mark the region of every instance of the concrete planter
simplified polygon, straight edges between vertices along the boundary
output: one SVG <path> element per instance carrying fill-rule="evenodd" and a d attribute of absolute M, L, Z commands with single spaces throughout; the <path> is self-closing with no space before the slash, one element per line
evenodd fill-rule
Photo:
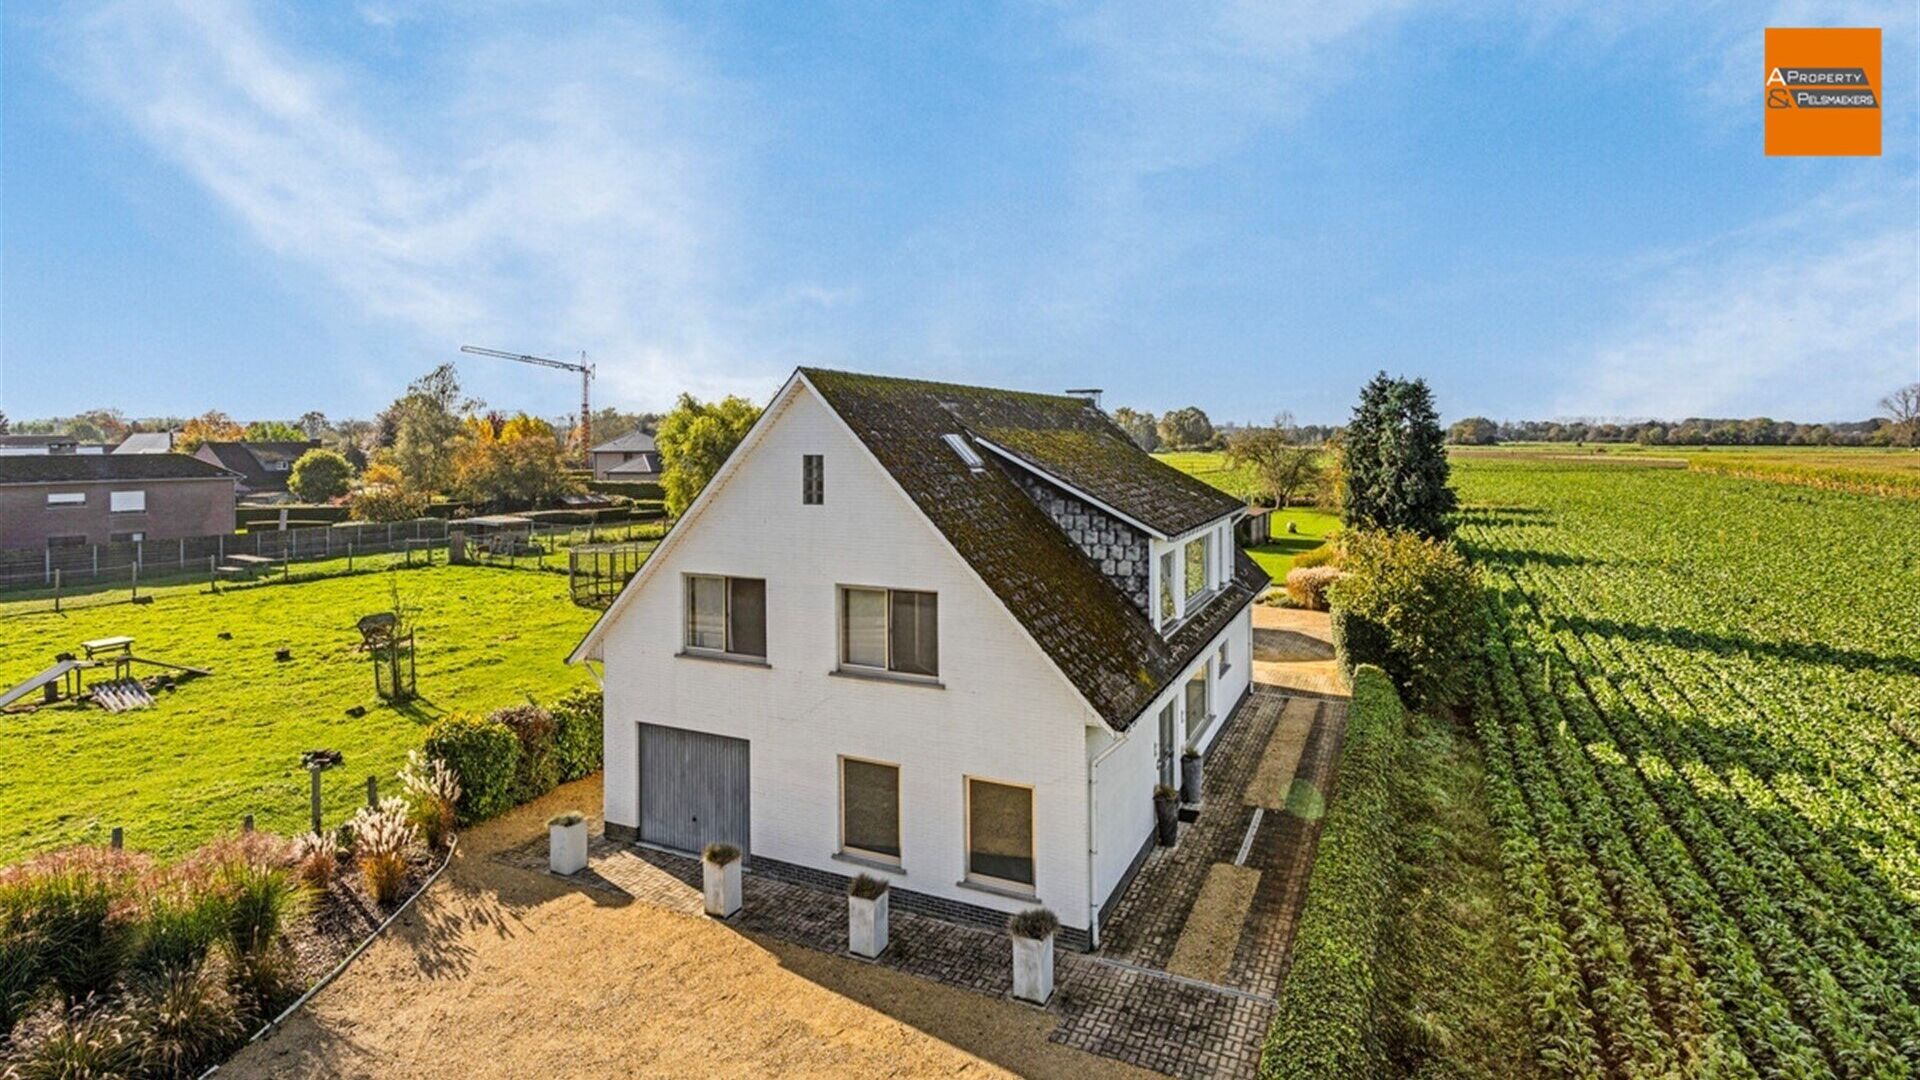
<path fill-rule="evenodd" d="M 870 959 L 879 957 L 887 949 L 889 934 L 889 891 L 871 899 L 848 895 L 849 951 L 857 956 Z"/>
<path fill-rule="evenodd" d="M 737 857 L 721 865 L 702 857 L 704 906 L 706 914 L 720 918 L 727 918 L 739 911 L 742 905 L 742 863 Z"/>
<path fill-rule="evenodd" d="M 1178 840 L 1179 808 L 1176 799 L 1166 798 L 1154 798 L 1156 843 L 1161 846 L 1173 846 Z"/>
<path fill-rule="evenodd" d="M 1183 756 L 1180 794 L 1182 802 L 1191 805 L 1198 805 L 1202 800 L 1204 758 L 1196 756 Z"/>
<path fill-rule="evenodd" d="M 588 833 L 587 822 L 583 819 L 569 823 L 550 823 L 550 872 L 561 875 L 571 875 L 584 869 L 588 863 Z"/>
<path fill-rule="evenodd" d="M 1052 995 L 1054 986 L 1054 934 L 1036 939 L 1016 935 L 1012 937 L 1013 981 L 1013 995 L 1017 999 L 1044 1006 Z"/>

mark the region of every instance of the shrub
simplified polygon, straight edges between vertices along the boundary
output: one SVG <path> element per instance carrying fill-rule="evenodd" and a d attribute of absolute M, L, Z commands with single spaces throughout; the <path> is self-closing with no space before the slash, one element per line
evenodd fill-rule
<path fill-rule="evenodd" d="M 1294 956 L 1263 1051 L 1259 1073 L 1263 1079 L 1385 1075 L 1390 1072 L 1374 1032 L 1376 963 L 1388 924 L 1396 862 L 1397 804 L 1393 786 L 1405 738 L 1405 712 L 1387 675 L 1370 664 L 1357 669 L 1339 770 L 1342 780 L 1325 817 L 1307 895 L 1294 940 Z"/>
<path fill-rule="evenodd" d="M 76 1006 L 65 1011 L 58 1022 L 20 1056 L 18 1064 L 6 1075 L 24 1080 L 74 1080 L 78 1078 L 114 1078 L 134 1075 L 141 1067 L 141 1033 L 135 1019 L 111 1010 Z"/>
<path fill-rule="evenodd" d="M 407 762 L 398 774 L 409 808 L 409 818 L 421 831 L 429 847 L 439 850 L 453 830 L 461 789 L 458 775 L 444 760 L 437 758 L 428 759 L 418 751 L 409 751 Z"/>
<path fill-rule="evenodd" d="M 340 851 L 339 843 L 335 835 L 309 832 L 297 838 L 294 843 L 294 872 L 305 886 L 323 891 L 329 886 L 337 870 Z"/>
<path fill-rule="evenodd" d="M 163 977 L 199 967 L 215 944 L 223 939 L 227 925 L 226 897 L 210 886 L 204 875 L 193 873 L 189 867 L 176 867 L 147 884 L 141 897 L 138 921 L 138 947 L 129 967 L 144 976 Z"/>
<path fill-rule="evenodd" d="M 1343 571 L 1330 566 L 1300 567 L 1296 566 L 1287 573 L 1285 579 L 1285 591 L 1296 606 L 1312 610 L 1326 610 L 1328 606 L 1326 594 L 1328 588 L 1343 575 Z"/>
<path fill-rule="evenodd" d="M 386 799 L 377 807 L 362 807 L 350 821 L 356 838 L 355 855 L 368 893 L 379 905 L 391 904 L 397 899 L 407 873 L 406 852 L 418 842 L 418 833 L 408 819 L 408 807 L 402 799 Z"/>
<path fill-rule="evenodd" d="M 224 905 L 226 940 L 238 963 L 267 953 L 279 943 L 288 924 L 305 910 L 306 898 L 290 870 L 283 866 L 262 864 L 245 858 L 227 863 L 223 870 L 220 888 L 225 895 Z"/>
<path fill-rule="evenodd" d="M 1051 910 L 1044 907 L 1037 907 L 1024 910 L 1012 916 L 1008 922 L 1008 930 L 1013 936 L 1038 940 L 1044 939 L 1057 932 L 1060 926 L 1058 918 Z"/>
<path fill-rule="evenodd" d="M 567 811 L 550 817 L 548 824 L 552 827 L 569 827 L 580 824 L 586 821 L 586 815 L 579 811 Z"/>
<path fill-rule="evenodd" d="M 603 721 L 603 695 L 597 690 L 580 687 L 570 691 L 553 704 L 550 714 L 555 725 L 554 746 L 561 781 L 572 781 L 590 775 L 602 767 L 604 734 Z"/>
<path fill-rule="evenodd" d="M 1380 652 L 1381 665 L 1411 703 L 1423 706 L 1448 705 L 1457 700 L 1468 676 L 1472 647 L 1481 623 L 1481 578 L 1452 542 L 1430 540 L 1408 533 L 1357 532 L 1347 537 L 1343 559 L 1344 576 L 1327 590 L 1333 608 L 1347 612 L 1345 625 L 1337 628 L 1336 647 L 1346 644 L 1345 666 L 1356 667 Z"/>
<path fill-rule="evenodd" d="M 703 850 L 703 859 L 717 866 L 724 866 L 738 860 L 741 856 L 740 849 L 734 845 L 723 843 L 712 843 L 705 846 Z"/>
<path fill-rule="evenodd" d="M 536 705 L 529 704 L 498 709 L 492 715 L 492 719 L 504 725 L 515 735 L 519 743 L 520 751 L 512 787 L 512 802 L 518 804 L 533 800 L 553 789 L 559 782 L 560 764 L 555 745 L 555 724 L 551 714 Z"/>
<path fill-rule="evenodd" d="M 140 1032 L 141 1058 L 145 1073 L 168 1077 L 193 1077 L 222 1058 L 245 1033 L 236 998 L 210 962 L 178 971 L 150 983 L 134 1001 L 130 1013 Z"/>
<path fill-rule="evenodd" d="M 850 896 L 861 899 L 874 900 L 886 894 L 891 884 L 886 880 L 862 873 L 849 880 L 848 891 Z"/>
<path fill-rule="evenodd" d="M 6 1046 L 15 1023 L 32 1005 L 45 981 L 46 937 L 30 918 L 20 890 L 0 887 L 0 1047 Z"/>
<path fill-rule="evenodd" d="M 1308 569 L 1326 566 L 1337 566 L 1340 559 L 1340 550 L 1336 541 L 1331 538 L 1319 546 L 1303 552 L 1295 557 L 1291 567 L 1295 569 Z"/>
<path fill-rule="evenodd" d="M 520 743 L 514 732 L 495 719 L 456 712 L 435 721 L 427 733 L 424 750 L 429 757 L 444 760 L 459 778 L 463 792 L 459 808 L 459 821 L 466 822 L 483 820 L 513 806 L 514 778 L 519 767 Z"/>
<path fill-rule="evenodd" d="M 13 894 L 41 949 L 37 969 L 41 978 L 54 985 L 70 1007 L 87 1000 L 112 996 L 136 945 L 135 910 L 125 902 L 151 864 L 142 857 L 104 848 L 83 847 L 54 852 L 9 870 L 2 888 Z"/>

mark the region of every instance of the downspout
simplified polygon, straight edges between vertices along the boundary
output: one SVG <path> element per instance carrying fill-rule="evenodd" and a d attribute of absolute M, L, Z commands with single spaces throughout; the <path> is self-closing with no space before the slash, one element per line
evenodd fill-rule
<path fill-rule="evenodd" d="M 1112 744 L 1096 756 L 1089 764 L 1087 820 L 1088 844 L 1087 880 L 1088 924 L 1090 946 L 1095 949 L 1099 947 L 1098 902 L 1095 898 L 1095 856 L 1097 852 L 1096 838 L 1097 790 L 1098 768 L 1105 759 L 1126 743 L 1132 732 L 1131 727 L 1127 732 L 1116 737 Z"/>

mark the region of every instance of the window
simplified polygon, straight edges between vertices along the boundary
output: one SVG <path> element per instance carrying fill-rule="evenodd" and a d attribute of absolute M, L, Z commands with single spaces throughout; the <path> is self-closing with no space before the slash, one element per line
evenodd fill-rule
<path fill-rule="evenodd" d="M 292 463 L 288 460 L 282 459 L 280 460 L 273 460 L 265 462 L 265 467 L 267 471 L 274 472 L 291 472 Z"/>
<path fill-rule="evenodd" d="M 1212 718 L 1209 712 L 1208 687 L 1208 672 L 1204 663 L 1186 683 L 1185 694 L 1187 740 L 1190 747 L 1197 746 L 1201 737 L 1210 725 Z"/>
<path fill-rule="evenodd" d="M 985 463 L 976 450 L 958 433 L 949 433 L 942 436 L 943 440 L 972 472 L 984 471 Z"/>
<path fill-rule="evenodd" d="M 823 455 L 815 454 L 803 455 L 803 505 L 823 505 L 824 466 Z"/>
<path fill-rule="evenodd" d="M 847 587 L 842 589 L 841 662 L 843 666 L 884 670 L 912 675 L 932 677 L 938 673 L 937 594 L 928 592 Z"/>
<path fill-rule="evenodd" d="M 764 658 L 766 654 L 765 619 L 765 580 L 714 576 L 688 576 L 687 581 L 688 610 L 686 647 L 691 650 Z"/>
<path fill-rule="evenodd" d="M 1176 615 L 1175 588 L 1174 582 L 1175 568 L 1175 560 L 1172 551 L 1162 554 L 1160 561 L 1160 577 L 1159 588 L 1160 616 L 1163 625 L 1172 621 Z"/>
<path fill-rule="evenodd" d="M 1170 786 L 1175 786 L 1174 761 L 1175 721 L 1175 703 L 1170 699 L 1160 712 L 1158 718 L 1158 729 L 1157 760 L 1160 783 Z"/>
<path fill-rule="evenodd" d="M 967 778 L 967 872 L 969 879 L 1031 891 L 1035 881 L 1033 850 L 1033 812 L 1031 788 Z"/>
<path fill-rule="evenodd" d="M 901 856 L 900 835 L 899 772 L 896 765 L 841 757 L 841 846 L 844 853 L 898 864 Z"/>
<path fill-rule="evenodd" d="M 56 535 L 47 537 L 47 548 L 62 548 L 86 546 L 88 541 L 86 535 Z"/>
<path fill-rule="evenodd" d="M 117 513 L 144 512 L 146 508 L 145 492 L 141 489 L 132 491 L 114 491 L 110 493 L 110 512 Z"/>
<path fill-rule="evenodd" d="M 1210 588 L 1210 536 L 1202 536 L 1188 542 L 1185 547 L 1185 597 L 1190 600 Z"/>
<path fill-rule="evenodd" d="M 49 492 L 46 496 L 46 506 L 77 506 L 86 504 L 86 492 Z"/>
<path fill-rule="evenodd" d="M 1218 649 L 1218 663 L 1217 670 L 1219 674 L 1223 675 L 1230 669 L 1229 658 L 1229 643 L 1223 640 Z"/>
<path fill-rule="evenodd" d="M 138 531 L 131 531 L 127 532 L 115 532 L 110 535 L 110 542 L 115 543 L 131 542 L 135 543 L 144 542 L 144 532 Z"/>

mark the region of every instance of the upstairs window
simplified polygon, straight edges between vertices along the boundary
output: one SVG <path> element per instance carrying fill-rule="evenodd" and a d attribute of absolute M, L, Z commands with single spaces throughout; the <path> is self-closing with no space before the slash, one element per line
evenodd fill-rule
<path fill-rule="evenodd" d="M 1202 536 L 1188 542 L 1185 547 L 1185 598 L 1189 600 L 1207 591 L 1211 581 L 1211 536 Z"/>
<path fill-rule="evenodd" d="M 46 506 L 77 506 L 86 504 L 86 492 L 49 492 L 46 496 Z"/>
<path fill-rule="evenodd" d="M 687 607 L 686 648 L 695 651 L 761 658 L 766 657 L 765 606 L 765 580 L 699 575 L 687 577 Z"/>
<path fill-rule="evenodd" d="M 1175 581 L 1175 558 L 1173 552 L 1166 552 L 1161 556 L 1159 579 L 1159 605 L 1161 622 L 1163 626 L 1173 621 L 1176 616 Z"/>
<path fill-rule="evenodd" d="M 841 663 L 844 667 L 873 669 L 933 678 L 938 672 L 937 593 L 846 586 L 842 591 Z"/>
<path fill-rule="evenodd" d="M 117 513 L 145 512 L 146 508 L 145 490 L 134 490 L 132 491 L 114 491 L 110 493 L 110 512 Z"/>
<path fill-rule="evenodd" d="M 824 468 L 823 455 L 817 454 L 803 455 L 803 505 L 822 505 L 824 500 Z"/>

